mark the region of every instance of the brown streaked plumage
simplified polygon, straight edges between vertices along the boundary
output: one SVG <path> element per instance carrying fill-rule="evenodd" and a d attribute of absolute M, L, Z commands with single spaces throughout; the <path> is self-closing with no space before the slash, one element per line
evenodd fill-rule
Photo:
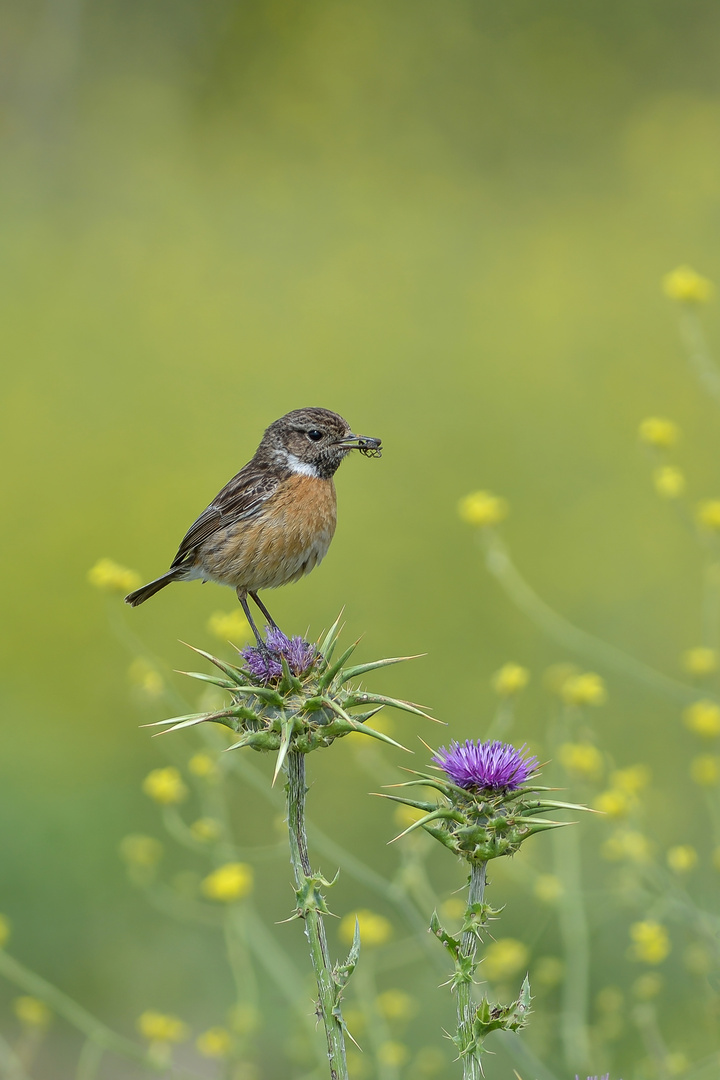
<path fill-rule="evenodd" d="M 323 408 L 308 408 L 291 411 L 268 427 L 252 460 L 231 479 L 195 521 L 183 539 L 168 572 L 125 597 L 126 602 L 135 607 L 172 582 L 199 578 L 234 587 L 259 644 L 263 643 L 251 617 L 247 599 L 250 595 L 272 625 L 276 625 L 256 594 L 262 589 L 274 588 L 296 580 L 312 570 L 326 554 L 336 526 L 336 498 L 333 476 L 345 456 L 354 448 L 367 455 L 380 456 L 381 440 L 353 434 L 347 422 L 337 414 Z"/>

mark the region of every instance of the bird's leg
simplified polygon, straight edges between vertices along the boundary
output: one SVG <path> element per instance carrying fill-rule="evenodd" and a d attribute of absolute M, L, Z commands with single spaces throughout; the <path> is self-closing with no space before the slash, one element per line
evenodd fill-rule
<path fill-rule="evenodd" d="M 256 626 L 252 618 L 247 600 L 247 591 L 239 587 L 236 590 L 237 596 L 256 639 L 258 647 L 264 654 L 268 652 L 266 643 L 262 639 Z"/>
<path fill-rule="evenodd" d="M 272 627 L 277 630 L 280 629 L 265 606 L 260 600 L 256 592 L 250 592 L 249 594 L 261 611 L 265 616 Z"/>

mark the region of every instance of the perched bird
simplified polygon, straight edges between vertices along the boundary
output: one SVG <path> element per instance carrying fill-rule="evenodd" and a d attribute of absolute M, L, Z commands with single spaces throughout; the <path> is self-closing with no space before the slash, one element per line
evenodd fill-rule
<path fill-rule="evenodd" d="M 222 489 L 187 531 L 168 572 L 126 596 L 124 601 L 136 607 L 172 582 L 197 579 L 233 586 L 260 647 L 263 643 L 251 615 L 247 599 L 249 595 L 274 628 L 276 624 L 257 595 L 258 591 L 287 584 L 309 573 L 325 557 L 336 527 L 336 495 L 333 476 L 345 456 L 354 448 L 367 456 L 381 456 L 381 440 L 353 434 L 344 418 L 327 409 L 312 407 L 292 411 L 268 426 L 253 458 Z"/>

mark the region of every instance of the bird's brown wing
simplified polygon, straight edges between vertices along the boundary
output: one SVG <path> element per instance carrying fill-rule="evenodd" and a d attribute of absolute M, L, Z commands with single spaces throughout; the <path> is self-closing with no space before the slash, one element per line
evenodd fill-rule
<path fill-rule="evenodd" d="M 210 505 L 205 509 L 191 526 L 182 541 L 170 568 L 177 567 L 194 555 L 198 547 L 215 532 L 235 522 L 251 518 L 258 514 L 267 500 L 276 490 L 278 482 L 278 473 L 269 474 L 264 470 L 250 469 L 246 466 L 221 490 Z"/>

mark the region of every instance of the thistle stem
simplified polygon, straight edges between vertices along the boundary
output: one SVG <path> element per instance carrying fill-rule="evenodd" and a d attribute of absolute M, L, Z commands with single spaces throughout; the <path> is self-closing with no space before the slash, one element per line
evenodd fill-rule
<path fill-rule="evenodd" d="M 474 1023 L 477 1007 L 474 1002 L 472 992 L 472 979 L 459 983 L 457 995 L 458 1041 L 463 1068 L 463 1080 L 481 1080 L 483 1074 L 479 1057 L 472 1050 L 474 1039 Z M 487 862 L 471 864 L 470 880 L 468 898 L 468 917 L 466 921 L 470 924 L 470 915 L 475 905 L 483 902 L 486 879 Z M 469 971 L 474 972 L 476 965 L 476 955 L 479 943 L 478 935 L 471 930 L 464 932 L 461 941 L 460 956 L 469 958 Z"/>
<path fill-rule="evenodd" d="M 310 946 L 311 959 L 318 986 L 318 1008 L 323 1020 L 327 1041 L 331 1080 L 348 1080 L 343 1027 L 339 1002 L 339 988 L 334 978 L 330 961 L 326 934 L 321 911 L 325 904 L 319 890 L 319 878 L 312 872 L 309 859 L 305 826 L 305 798 L 307 790 L 305 782 L 305 756 L 301 753 L 290 751 L 287 756 L 288 781 L 286 786 L 290 851 L 298 902 L 297 913 L 305 922 L 305 933 Z"/>

